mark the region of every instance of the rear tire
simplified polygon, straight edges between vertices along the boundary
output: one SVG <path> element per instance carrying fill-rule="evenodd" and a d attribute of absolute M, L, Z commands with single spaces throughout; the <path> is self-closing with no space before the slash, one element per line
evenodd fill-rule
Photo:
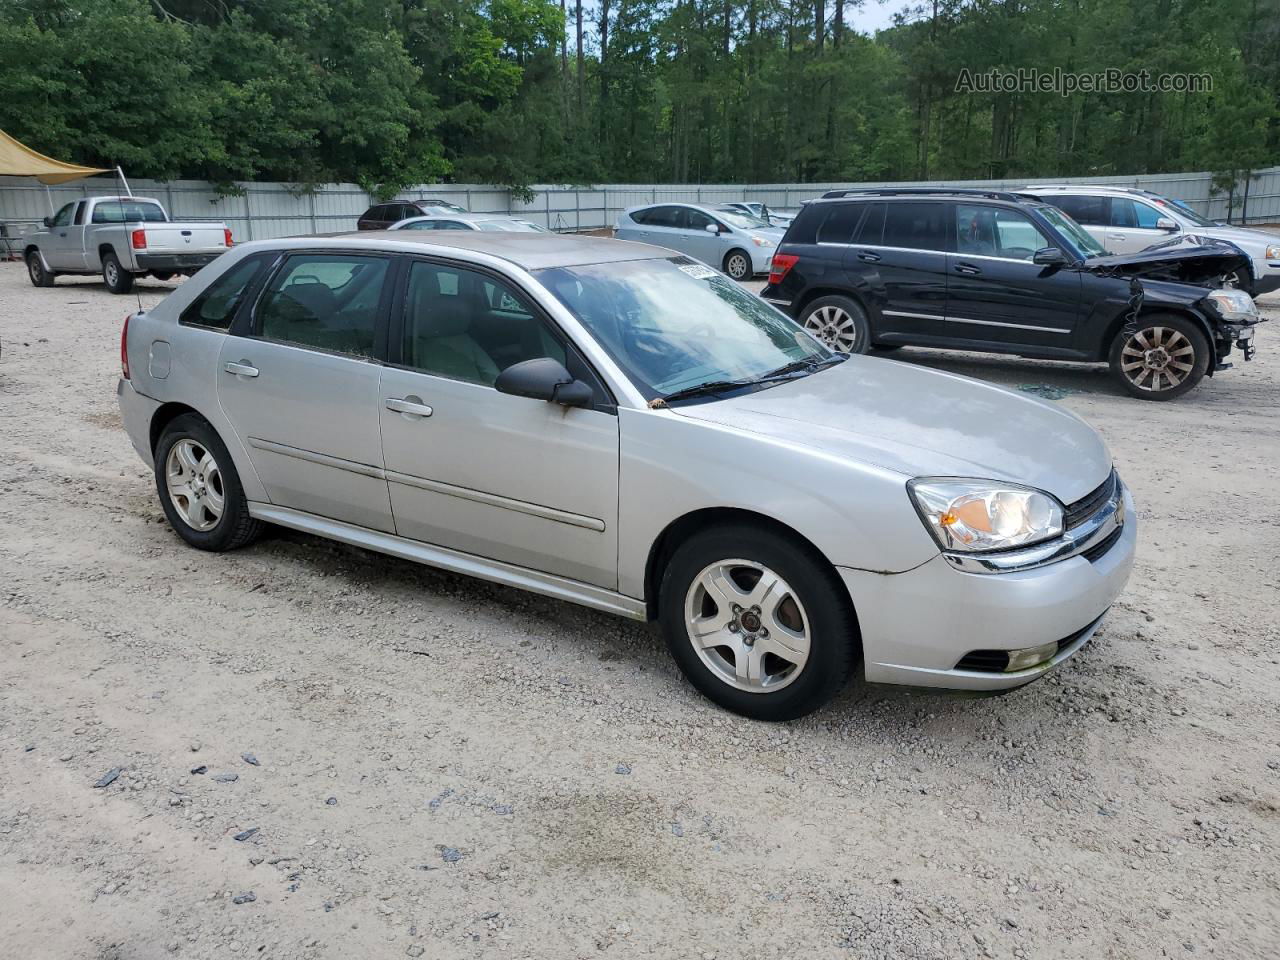
<path fill-rule="evenodd" d="M 795 719 L 820 708 L 844 688 L 856 667 L 860 649 L 856 619 L 846 593 L 831 567 L 809 547 L 768 528 L 735 524 L 711 528 L 691 537 L 676 549 L 664 572 L 659 595 L 660 620 L 669 649 L 685 677 L 703 694 L 724 708 L 754 719 L 776 721 Z"/>
<path fill-rule="evenodd" d="M 115 294 L 127 294 L 132 290 L 134 279 L 132 274 L 124 270 L 115 254 L 111 252 L 103 254 L 102 263 L 103 279 L 109 291 Z"/>
<path fill-rule="evenodd" d="M 733 249 L 726 255 L 723 265 L 724 272 L 735 281 L 743 281 L 750 280 L 753 274 L 751 258 L 745 251 L 738 249 Z"/>
<path fill-rule="evenodd" d="M 152 271 L 151 275 L 153 278 L 163 282 L 168 281 L 174 276 L 174 273 L 165 271 Z"/>
<path fill-rule="evenodd" d="M 230 454 L 213 427 L 197 414 L 183 414 L 166 426 L 156 446 L 154 465 L 157 488 L 162 507 L 171 526 L 191 546 L 204 550 L 222 552 L 245 546 L 259 536 L 263 524 L 249 515 L 248 502 Z"/>
<path fill-rule="evenodd" d="M 1203 331 L 1193 320 L 1173 314 L 1151 314 L 1140 317 L 1133 333 L 1129 336 L 1123 329 L 1115 336 L 1109 355 L 1110 371 L 1129 394 L 1140 399 L 1161 401 L 1174 399 L 1194 388 L 1204 376 L 1212 359 L 1212 349 Z"/>
<path fill-rule="evenodd" d="M 34 287 L 54 287 L 54 274 L 46 269 L 38 251 L 32 250 L 26 255 L 26 263 L 30 281 Z"/>
<path fill-rule="evenodd" d="M 871 344 L 870 326 L 863 308 L 851 298 L 840 295 L 819 297 L 807 305 L 802 314 L 800 323 L 811 333 L 833 351 L 844 354 L 866 354 Z"/>

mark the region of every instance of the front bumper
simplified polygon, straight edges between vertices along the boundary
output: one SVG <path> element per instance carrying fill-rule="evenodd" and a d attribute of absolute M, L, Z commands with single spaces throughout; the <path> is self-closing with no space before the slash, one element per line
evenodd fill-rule
<path fill-rule="evenodd" d="M 205 266 L 221 255 L 223 251 L 204 253 L 160 254 L 137 253 L 135 258 L 138 269 L 144 271 L 174 272 L 195 271 Z"/>
<path fill-rule="evenodd" d="M 153 417 L 160 403 L 136 391 L 130 380 L 119 378 L 117 388 L 117 399 L 125 429 L 136 452 L 149 467 L 154 465 L 154 456 L 151 447 L 150 429 Z"/>
<path fill-rule="evenodd" d="M 911 571 L 889 575 L 839 567 L 858 614 L 867 682 L 981 691 L 1015 688 L 1038 678 L 1083 647 L 1126 584 L 1134 561 L 1137 534 L 1133 500 L 1127 488 L 1124 493 L 1126 518 L 1119 537 L 1107 551 L 1092 561 L 1081 555 L 1030 570 L 999 574 L 966 573 L 951 566 L 941 554 Z M 1053 659 L 1027 669 L 1006 673 L 956 668 L 962 657 L 974 651 L 1011 650 L 1062 641 Z"/>
<path fill-rule="evenodd" d="M 1263 269 L 1258 269 L 1258 265 L 1255 261 L 1255 278 L 1252 291 L 1255 296 L 1264 295 L 1280 289 L 1280 263 L 1274 263 L 1265 260 L 1262 265 Z"/>

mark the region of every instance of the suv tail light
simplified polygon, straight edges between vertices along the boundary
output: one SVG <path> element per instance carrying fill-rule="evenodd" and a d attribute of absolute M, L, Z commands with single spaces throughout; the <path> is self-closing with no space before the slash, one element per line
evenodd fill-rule
<path fill-rule="evenodd" d="M 125 315 L 121 336 L 120 351 L 122 378 L 126 380 L 131 379 L 130 374 L 128 351 L 128 332 L 129 322 L 132 315 Z"/>
<path fill-rule="evenodd" d="M 233 246 L 233 236 L 231 228 L 224 228 L 224 240 L 225 246 L 229 248 Z"/>
<path fill-rule="evenodd" d="M 775 253 L 771 260 L 771 267 L 768 279 L 768 284 L 777 284 L 786 276 L 799 260 L 798 255 Z"/>
<path fill-rule="evenodd" d="M 146 233 L 144 229 L 138 229 L 131 232 L 131 245 L 133 249 L 146 249 L 147 246 Z"/>

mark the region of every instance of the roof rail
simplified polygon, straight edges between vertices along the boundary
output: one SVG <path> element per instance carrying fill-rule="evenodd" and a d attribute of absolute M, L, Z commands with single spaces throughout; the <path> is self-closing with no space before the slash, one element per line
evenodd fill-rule
<path fill-rule="evenodd" d="M 1119 184 L 1095 184 L 1079 183 L 1077 184 L 1031 184 L 1022 189 L 1027 191 L 1036 190 L 1104 190 L 1128 193 L 1151 193 L 1145 189 Z"/>
<path fill-rule="evenodd" d="M 841 198 L 855 196 L 941 195 L 948 196 L 969 196 L 1008 201 L 1035 200 L 1039 198 L 1027 193 L 977 188 L 919 187 L 905 187 L 901 188 L 863 188 L 829 191 L 823 194 L 823 199 Z"/>

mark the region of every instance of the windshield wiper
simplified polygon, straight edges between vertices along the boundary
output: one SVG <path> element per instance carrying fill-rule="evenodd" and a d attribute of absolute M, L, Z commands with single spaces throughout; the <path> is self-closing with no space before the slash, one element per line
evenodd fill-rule
<path fill-rule="evenodd" d="M 674 401 L 694 398 L 741 388 L 765 385 L 795 379 L 802 371 L 808 372 L 843 361 L 847 358 L 839 353 L 825 358 L 807 358 L 790 363 L 760 376 L 733 380 L 714 380 L 684 388 L 650 402 L 650 407 L 664 406 Z"/>

